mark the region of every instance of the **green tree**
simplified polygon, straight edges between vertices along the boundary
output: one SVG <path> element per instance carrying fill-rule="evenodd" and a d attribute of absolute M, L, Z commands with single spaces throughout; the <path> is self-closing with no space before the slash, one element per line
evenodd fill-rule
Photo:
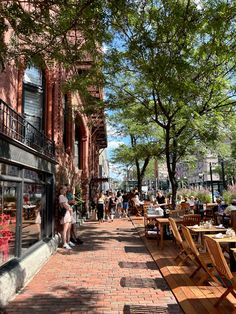
<path fill-rule="evenodd" d="M 236 7 L 234 1 L 201 1 L 201 6 L 194 1 L 150 1 L 143 1 L 129 1 L 126 6 L 119 6 L 118 0 L 113 22 L 113 42 L 107 56 L 107 81 L 110 91 L 110 100 L 115 106 L 118 99 L 126 107 L 126 98 L 133 99 L 145 108 L 146 123 L 154 123 L 162 130 L 165 143 L 165 152 L 168 171 L 172 189 L 173 205 L 175 201 L 177 188 L 176 167 L 177 162 L 190 153 L 194 146 L 204 138 L 216 137 L 220 126 L 224 124 L 226 118 L 232 112 L 232 108 L 235 104 L 235 85 L 232 78 L 235 74 L 235 35 Z"/>
<path fill-rule="evenodd" d="M 138 189 L 141 194 L 142 182 L 149 163 L 153 157 L 159 157 L 163 152 L 163 148 L 159 139 L 158 138 L 158 134 L 155 129 L 155 126 L 150 127 L 145 124 L 143 124 L 141 119 L 138 120 L 137 116 L 139 116 L 140 112 L 138 106 L 128 106 L 120 110 L 114 114 L 112 120 L 116 127 L 122 135 L 128 137 L 130 143 L 129 145 L 123 144 L 114 150 L 114 154 L 112 160 L 113 163 L 119 163 L 124 165 L 127 167 L 133 166 L 135 167 L 138 184 Z"/>
<path fill-rule="evenodd" d="M 0 1 L 0 68 L 4 69 L 6 66 L 14 61 L 16 65 L 23 62 L 25 64 L 32 64 L 43 67 L 56 63 L 61 64 L 67 74 L 68 88 L 83 91 L 85 96 L 90 96 L 87 92 L 88 86 L 99 85 L 103 84 L 101 61 L 103 56 L 102 47 L 103 42 L 106 41 L 107 28 L 106 13 L 107 1 L 97 0 L 51 0 L 47 1 L 29 0 L 9 1 Z M 88 100 L 92 102 L 93 97 Z"/>

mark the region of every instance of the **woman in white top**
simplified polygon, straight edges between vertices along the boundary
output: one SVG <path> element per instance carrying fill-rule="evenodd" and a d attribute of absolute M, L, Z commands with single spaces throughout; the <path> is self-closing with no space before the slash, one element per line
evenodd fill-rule
<path fill-rule="evenodd" d="M 66 196 L 67 188 L 66 186 L 62 186 L 60 190 L 59 201 L 59 205 L 61 208 L 65 208 L 66 210 L 65 216 L 61 218 L 61 224 L 63 224 L 63 232 L 62 236 L 63 240 L 63 247 L 67 249 L 71 249 L 72 246 L 76 246 L 71 242 L 70 241 L 71 226 L 72 218 L 72 207 L 68 204 L 68 200 Z"/>
<path fill-rule="evenodd" d="M 104 214 L 105 201 L 105 197 L 103 193 L 101 191 L 98 197 L 97 204 L 97 215 L 99 223 L 102 222 L 103 222 Z"/>

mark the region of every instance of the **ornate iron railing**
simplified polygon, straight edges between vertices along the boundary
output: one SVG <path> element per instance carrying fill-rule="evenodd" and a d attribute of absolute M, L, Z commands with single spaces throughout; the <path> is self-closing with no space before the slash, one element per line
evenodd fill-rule
<path fill-rule="evenodd" d="M 8 105 L 4 101 L 0 99 L 0 133 L 5 135 L 12 139 L 22 143 L 53 159 L 55 155 L 55 149 L 53 141 L 49 139 L 41 132 L 26 120 L 22 115 L 18 113 Z"/>

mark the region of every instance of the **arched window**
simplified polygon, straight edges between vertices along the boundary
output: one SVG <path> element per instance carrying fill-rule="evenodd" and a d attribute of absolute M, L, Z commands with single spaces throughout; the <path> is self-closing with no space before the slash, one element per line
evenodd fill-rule
<path fill-rule="evenodd" d="M 44 109 L 45 90 L 44 83 L 44 79 L 42 71 L 40 69 L 31 66 L 26 68 L 24 73 L 23 84 L 23 110 L 26 120 L 30 123 L 36 128 L 41 131 L 44 129 L 43 119 Z"/>

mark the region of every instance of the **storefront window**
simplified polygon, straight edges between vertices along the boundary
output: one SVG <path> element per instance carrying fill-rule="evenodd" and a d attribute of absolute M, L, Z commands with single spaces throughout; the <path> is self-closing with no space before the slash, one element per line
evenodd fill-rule
<path fill-rule="evenodd" d="M 37 181 L 41 180 L 42 174 L 41 176 L 38 172 L 27 169 L 25 169 L 24 175 L 24 179 L 25 178 Z"/>
<path fill-rule="evenodd" d="M 0 163 L 0 175 L 4 175 L 15 176 L 17 177 L 19 174 L 19 168 L 15 166 L 9 165 L 2 163 Z"/>
<path fill-rule="evenodd" d="M 22 254 L 25 250 L 38 241 L 41 240 L 44 228 L 45 228 L 45 218 L 44 220 L 46 209 L 46 201 L 45 188 L 43 185 L 31 183 L 25 183 L 24 186 L 23 202 L 22 221 Z"/>
<path fill-rule="evenodd" d="M 0 163 L 0 267 L 11 259 L 16 257 L 18 258 L 25 254 L 29 248 L 39 241 L 51 236 L 52 232 L 52 198 L 52 193 L 50 193 L 49 177 L 45 173 L 13 166 L 8 164 Z"/>
<path fill-rule="evenodd" d="M 6 182 L 0 181 L 0 265 L 6 262 L 15 256 L 16 236 L 16 222 L 17 208 L 16 203 L 18 196 L 18 183 L 10 182 Z"/>

